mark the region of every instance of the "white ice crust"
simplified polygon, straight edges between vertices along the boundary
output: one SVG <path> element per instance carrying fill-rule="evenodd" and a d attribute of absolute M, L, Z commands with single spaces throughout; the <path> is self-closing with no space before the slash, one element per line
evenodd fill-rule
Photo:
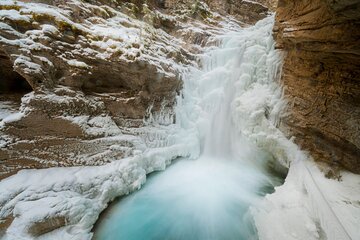
<path fill-rule="evenodd" d="M 342 173 L 342 181 L 326 179 L 320 171 L 294 143 L 285 137 L 277 127 L 279 114 L 285 105 L 279 83 L 275 81 L 278 77 L 281 64 L 281 55 L 275 50 L 272 37 L 273 15 L 248 29 L 234 28 L 224 35 L 219 35 L 216 40 L 223 42 L 224 59 L 232 54 L 232 45 L 243 41 L 243 64 L 239 63 L 240 76 L 234 87 L 235 97 L 232 106 L 232 121 L 237 122 L 237 131 L 262 148 L 272 153 L 283 165 L 288 166 L 290 170 L 284 185 L 277 188 L 275 193 L 266 196 L 261 206 L 252 209 L 260 239 L 290 240 L 295 239 L 321 239 L 325 236 L 329 239 L 360 239 L 360 233 L 357 228 L 360 224 L 360 208 L 358 202 L 360 198 L 360 176 L 348 173 Z M 99 215 L 115 197 L 128 194 L 140 188 L 145 183 L 147 174 L 153 171 L 162 170 L 174 159 L 180 157 L 198 158 L 201 150 L 201 143 L 207 127 L 206 116 L 218 99 L 222 98 L 223 90 L 216 87 L 223 74 L 229 74 L 225 66 L 212 73 L 211 82 L 200 72 L 206 70 L 191 69 L 184 76 L 184 90 L 179 98 L 176 116 L 177 123 L 172 125 L 159 124 L 167 116 L 155 116 L 149 124 L 149 136 L 156 140 L 161 136 L 167 135 L 167 139 L 149 146 L 144 139 L 114 131 L 111 137 L 138 143 L 137 151 L 134 157 L 125 158 L 102 166 L 88 167 L 54 168 L 38 170 L 23 170 L 0 182 L 0 218 L 12 217 L 14 218 L 3 239 L 33 239 L 27 231 L 31 224 L 56 217 L 65 217 L 68 225 L 37 238 L 38 239 L 91 239 L 92 235 L 91 230 Z M 85 30 L 103 36 L 109 36 L 113 39 L 126 35 L 129 43 L 136 42 L 138 34 L 135 29 L 128 28 L 126 34 L 109 28 L 110 22 L 106 29 L 98 25 Z M 106 131 L 101 128 L 111 129 L 116 128 L 107 117 L 99 117 L 91 120 L 95 127 L 88 131 Z M 117 48 L 122 48 L 119 43 L 110 41 L 93 43 L 107 49 L 113 45 Z M 0 16 L 27 19 L 7 11 L 0 11 Z M 71 119 L 80 125 L 89 121 L 86 116 Z M 88 67 L 74 59 L 70 59 L 67 63 L 81 67 Z M 45 11 L 49 14 L 49 9 L 28 7 L 26 11 Z M 202 59 L 210 58 L 207 52 L 216 51 L 217 47 L 206 49 Z M 65 14 L 53 11 L 54 16 L 66 21 Z M 16 120 L 20 115 L 6 117 L 3 122 Z M 56 32 L 54 28 L 43 25 L 43 31 Z M 26 58 L 18 58 L 17 64 L 28 64 Z M 29 69 L 34 70 L 38 66 L 28 65 Z M 240 33 L 247 37 L 236 38 Z M 119 146 L 114 146 L 110 150 L 115 151 Z M 202 75 L 203 79 L 196 79 L 197 75 Z M 218 78 L 213 78 L 214 74 L 218 74 Z M 118 18 L 111 21 L 121 21 Z"/>

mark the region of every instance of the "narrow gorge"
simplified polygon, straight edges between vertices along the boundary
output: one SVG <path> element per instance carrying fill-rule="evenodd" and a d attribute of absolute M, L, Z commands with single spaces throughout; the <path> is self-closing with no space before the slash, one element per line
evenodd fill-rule
<path fill-rule="evenodd" d="M 252 0 L 179 0 L 0 0 L 0 239 L 15 239 L 177 240 L 318 239 L 359 239 L 360 209 L 360 75 L 360 1 L 356 0 Z"/>

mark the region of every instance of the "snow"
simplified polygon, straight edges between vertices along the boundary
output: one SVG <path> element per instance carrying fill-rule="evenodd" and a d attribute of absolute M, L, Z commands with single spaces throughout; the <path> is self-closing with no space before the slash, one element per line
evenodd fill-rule
<path fill-rule="evenodd" d="M 110 116 L 97 116 L 92 118 L 89 116 L 75 116 L 77 117 L 69 116 L 64 116 L 62 118 L 70 121 L 78 125 L 82 128 L 85 133 L 91 136 L 98 136 L 102 135 L 107 136 L 112 136 L 116 135 L 121 134 L 121 132 L 117 125 L 115 123 Z"/>
<path fill-rule="evenodd" d="M 15 108 L 14 107 L 14 103 L 10 101 L 0 101 L 0 120 L 2 120 L 6 118 L 10 115 L 15 113 L 19 111 Z"/>
<path fill-rule="evenodd" d="M 55 25 L 61 25 L 66 24 L 77 31 L 81 32 L 78 43 L 83 42 L 85 46 L 91 46 L 83 48 L 80 44 L 68 44 L 65 51 L 55 52 L 59 57 L 72 66 L 82 68 L 89 68 L 87 64 L 79 60 L 84 56 L 91 58 L 95 58 L 114 61 L 114 54 L 122 61 L 129 62 L 136 61 L 147 62 L 151 65 L 154 65 L 159 73 L 172 77 L 183 68 L 182 64 L 178 64 L 175 58 L 168 58 L 170 52 L 179 53 L 186 50 L 181 49 L 181 42 L 160 29 L 156 29 L 152 26 L 144 22 L 132 18 L 114 9 L 96 6 L 81 1 L 75 0 L 70 1 L 69 4 L 75 5 L 83 11 L 87 12 L 94 8 L 106 14 L 108 10 L 112 12 L 112 17 L 102 18 L 98 21 L 91 21 L 88 19 L 80 23 L 74 22 L 71 17 L 71 11 L 54 6 L 38 3 L 30 3 L 7 0 L 0 2 L 0 6 L 17 6 L 16 9 L 9 10 L 4 10 L 0 16 L 6 17 L 11 15 L 13 20 L 20 20 L 29 19 L 29 21 L 35 21 L 35 16 L 43 16 L 49 19 Z M 0 43 L 15 46 L 19 48 L 25 53 L 30 53 L 30 51 L 53 51 L 42 43 L 49 41 L 49 35 L 63 35 L 56 27 L 49 24 L 43 24 L 40 29 L 27 31 L 25 36 L 16 30 L 7 25 L 1 24 L 0 28 L 6 30 L 10 35 L 14 35 L 20 37 L 19 39 L 0 37 Z M 30 67 L 30 63 L 25 63 L 24 58 L 20 56 L 19 63 L 26 64 L 26 73 L 36 69 Z M 37 69 L 41 70 L 40 64 Z"/>
<path fill-rule="evenodd" d="M 60 86 L 56 86 L 53 91 L 45 91 L 41 93 L 34 94 L 33 92 L 25 95 L 22 99 L 23 105 L 27 105 L 29 107 L 31 104 L 31 102 L 43 101 L 48 103 L 53 106 L 59 108 L 59 111 L 61 111 L 61 105 L 70 105 L 74 102 L 79 101 L 83 102 L 88 108 L 93 109 L 104 109 L 104 103 L 97 98 L 93 96 L 86 96 L 83 92 L 79 91 L 75 91 L 68 87 Z"/>
<path fill-rule="evenodd" d="M 68 60 L 67 63 L 71 66 L 81 68 L 86 68 L 84 69 L 90 68 L 90 66 L 83 62 L 79 61 L 75 59 L 70 59 L 72 60 Z"/>
<path fill-rule="evenodd" d="M 47 24 L 43 24 L 42 26 L 42 30 L 46 35 L 46 33 L 55 35 L 60 33 L 59 32 L 59 31 L 55 26 Z"/>
<path fill-rule="evenodd" d="M 114 197 L 126 194 L 140 188 L 145 181 L 147 173 L 156 170 L 163 170 L 170 160 L 180 155 L 186 156 L 183 149 L 187 146 L 178 145 L 159 150 L 159 149 L 148 150 L 143 153 L 131 158 L 126 158 L 103 166 L 95 167 L 51 168 L 53 169 L 20 171 L 17 175 L 8 178 L 2 181 L 0 185 L 1 196 L 0 197 L 0 204 L 3 206 L 0 211 L 0 216 L 6 216 L 12 211 L 17 216 L 9 228 L 5 239 L 31 238 L 26 232 L 27 227 L 32 223 L 38 220 L 54 216 L 66 216 L 70 225 L 63 228 L 54 235 L 47 235 L 51 239 L 86 239 L 90 239 L 92 235 L 89 231 L 95 222 L 99 214 Z M 7 200 L 12 198 L 12 202 Z"/>
<path fill-rule="evenodd" d="M 264 8 L 268 8 L 266 6 L 258 2 L 249 0 L 243 0 L 243 2 L 244 2 L 256 5 L 260 5 L 264 7 Z"/>
<path fill-rule="evenodd" d="M 9 101 L 0 101 L 0 129 L 8 123 L 14 122 L 20 120 L 26 114 L 23 112 L 19 112 L 19 110 L 16 103 Z M 1 142 L 0 145 L 2 145 Z"/>
<path fill-rule="evenodd" d="M 16 10 L 12 9 L 8 10 L 0 10 L 0 19 L 9 19 L 13 20 L 20 21 L 30 22 L 30 17 L 22 15 Z"/>
<path fill-rule="evenodd" d="M 18 66 L 21 65 L 23 69 L 26 74 L 39 74 L 43 71 L 42 70 L 40 65 L 33 62 L 32 61 L 30 58 L 22 55 L 19 55 L 14 62 L 14 66 Z"/>
<path fill-rule="evenodd" d="M 43 63 L 45 63 L 49 66 L 55 66 L 53 64 L 48 58 L 40 56 L 35 56 L 33 57 L 38 59 Z"/>
<path fill-rule="evenodd" d="M 91 29 L 94 34 L 99 36 L 103 36 L 105 41 L 108 39 L 118 40 L 125 41 L 128 43 L 134 42 L 137 40 L 140 33 L 140 30 L 135 28 L 118 28 L 106 26 L 101 26 L 93 25 Z"/>
<path fill-rule="evenodd" d="M 360 216 L 358 200 L 360 199 L 359 176 L 344 172 L 341 182 L 325 178 L 292 141 L 286 138 L 277 127 L 279 115 L 286 103 L 282 100 L 282 89 L 275 80 L 280 76 L 281 54 L 274 50 L 272 35 L 273 16 L 265 19 L 249 30 L 242 30 L 231 23 L 223 26 L 227 33 L 213 30 L 211 34 L 221 34 L 210 41 L 223 43 L 226 48 L 221 50 L 216 47 L 207 48 L 202 58 L 210 66 L 217 66 L 210 76 L 197 69 L 189 67 L 187 74 L 173 59 L 167 59 L 167 54 L 172 51 L 177 52 L 181 50 L 181 41 L 175 40 L 161 30 L 151 29 L 144 23 L 126 17 L 119 13 L 105 24 L 80 25 L 69 20 L 68 12 L 41 4 L 16 2 L 21 7 L 20 14 L 11 12 L 12 17 L 21 19 L 34 13 L 51 15 L 59 21 L 64 21 L 89 34 L 105 40 L 101 41 L 91 41 L 91 45 L 98 47 L 105 51 L 100 52 L 92 48 L 77 49 L 77 54 L 86 54 L 107 59 L 114 50 L 121 50 L 130 55 L 141 52 L 139 58 L 155 65 L 162 74 L 174 74 L 171 69 L 182 74 L 186 90 L 178 98 L 176 113 L 176 124 L 171 124 L 175 117 L 165 111 L 148 119 L 146 128 L 132 129 L 134 135 L 128 135 L 119 129 L 109 116 L 61 116 L 81 126 L 88 135 L 103 135 L 108 139 L 120 141 L 126 140 L 134 144 L 133 155 L 102 166 L 90 167 L 54 168 L 38 170 L 23 170 L 0 182 L 0 218 L 13 216 L 14 220 L 8 229 L 4 239 L 33 239 L 27 232 L 27 228 L 36 222 L 56 216 L 66 217 L 68 225 L 44 235 L 38 239 L 92 239 L 91 229 L 99 215 L 115 197 L 130 193 L 140 188 L 146 179 L 146 174 L 159 170 L 164 170 L 173 159 L 180 157 L 195 158 L 199 157 L 204 137 L 210 124 L 207 120 L 218 100 L 224 98 L 224 89 L 218 88 L 222 76 L 237 76 L 229 70 L 229 66 L 221 66 L 222 60 L 240 54 L 246 63 L 240 65 L 239 69 L 243 74 L 234 80 L 234 100 L 231 105 L 231 121 L 236 123 L 236 131 L 232 134 L 244 136 L 261 148 L 271 152 L 283 165 L 291 167 L 284 185 L 277 188 L 275 193 L 265 197 L 261 206 L 252 210 L 260 239 L 290 240 L 295 239 L 319 239 L 324 233 L 328 239 L 360 239 L 360 234 L 357 228 L 360 224 Z M 73 99 L 83 98 L 84 96 L 67 97 L 49 93 L 36 95 L 32 93 L 23 98 L 24 104 L 42 97 L 53 104 L 70 104 Z M 40 47 L 29 38 L 17 40 L 10 40 L 0 37 L 0 41 L 26 49 Z M 31 62 L 30 58 L 20 55 L 14 65 L 24 65 L 27 71 L 41 73 L 41 66 Z M 1 124 L 17 120 L 29 110 L 22 107 L 21 112 L 4 118 Z M 67 60 L 69 65 L 87 68 L 87 64 L 72 58 Z M 42 32 L 55 34 L 58 30 L 53 27 L 42 25 Z M 110 146 L 109 151 L 120 151 L 124 150 L 117 144 Z M 89 104 L 95 108 L 101 107 L 94 98 Z M 218 50 L 217 59 L 212 62 L 208 53 L 215 54 Z M 3 0 L 0 5 L 14 4 L 14 1 Z M 11 13 L 1 10 L 0 17 L 6 17 Z M 16 31 L 1 23 L 0 27 L 9 31 Z M 239 51 L 233 51 L 238 44 L 245 47 Z M 188 31 L 202 31 L 197 26 Z M 140 44 L 139 48 L 132 46 L 133 42 Z M 244 38 L 232 38 L 236 35 Z M 234 61 L 229 64 L 240 64 Z M 262 57 L 254 59 L 254 55 Z"/>
<path fill-rule="evenodd" d="M 0 30 L 7 31 L 5 32 L 11 33 L 20 38 L 26 37 L 25 36 L 25 35 L 16 31 L 12 27 L 5 23 L 1 22 L 0 23 Z"/>
<path fill-rule="evenodd" d="M 264 200 L 264 207 L 261 209 L 253 209 L 253 213 L 255 217 L 255 222 L 259 231 L 259 235 L 260 239 L 310 239 L 327 239 L 331 240 L 342 239 L 359 239 L 360 235 L 358 228 L 360 221 L 360 208 L 357 202 L 360 197 L 360 176 L 346 172 L 342 172 L 342 181 L 324 178 L 324 175 L 312 161 L 304 160 L 307 156 L 303 155 L 304 158 L 292 162 L 289 172 L 284 185 L 277 187 L 275 193 L 267 196 Z"/>
<path fill-rule="evenodd" d="M 1 134 L 1 129 L 8 123 L 9 123 L 20 120 L 25 114 L 25 112 L 19 112 L 19 104 L 15 102 L 11 101 L 0 101 L 0 148 L 6 147 L 7 145 L 13 141 L 13 139 L 9 136 L 2 133 Z"/>
<path fill-rule="evenodd" d="M 21 119 L 24 115 L 24 113 L 20 112 L 16 113 L 15 113 L 8 116 L 3 119 L 1 123 L 4 124 L 17 121 Z"/>

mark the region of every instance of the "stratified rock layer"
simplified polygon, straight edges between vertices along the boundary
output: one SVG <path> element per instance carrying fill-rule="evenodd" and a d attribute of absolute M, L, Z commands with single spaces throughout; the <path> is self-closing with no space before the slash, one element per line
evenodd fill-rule
<path fill-rule="evenodd" d="M 359 42 L 360 36 L 360 0 L 352 0 L 333 1 L 327 0 L 281 0 L 278 5 L 274 33 L 278 47 L 284 49 L 287 53 L 284 64 L 282 81 L 285 87 L 285 94 L 289 101 L 290 115 L 284 118 L 284 126 L 303 148 L 309 151 L 315 160 L 327 162 L 336 169 L 340 166 L 360 174 L 360 46 Z"/>
<path fill-rule="evenodd" d="M 4 142 L 0 149 L 0 179 L 16 173 L 19 169 L 82 165 L 98 165 L 133 154 L 129 150 L 131 146 L 127 141 L 92 141 L 93 139 L 122 134 L 121 128 L 144 126 L 143 121 L 150 114 L 164 110 L 170 110 L 181 87 L 180 70 L 183 65 L 191 64 L 191 54 L 181 46 L 181 40 L 176 39 L 162 30 L 162 22 L 166 15 L 156 11 L 150 11 L 147 5 L 141 3 L 137 5 L 124 1 L 112 5 L 109 1 L 63 1 L 59 0 L 47 1 L 15 1 L 7 0 L 0 3 L 0 93 L 11 94 L 22 85 L 21 90 L 35 91 L 23 99 L 21 111 L 24 116 L 20 120 L 8 123 L 0 131 L 0 142 Z M 125 147 L 116 151 L 109 151 L 109 147 L 116 143 Z M 155 21 L 160 22 L 154 27 Z M 147 111 L 151 107 L 152 112 Z"/>
<path fill-rule="evenodd" d="M 201 5 L 204 1 L 212 10 L 220 13 L 224 15 L 230 15 L 242 22 L 249 24 L 253 24 L 267 16 L 269 10 L 274 10 L 277 0 L 257 0 L 253 1 L 245 0 L 203 0 L 205 1 L 183 0 L 178 1 L 176 0 L 165 0 L 165 6 L 169 8 L 177 8 L 181 4 L 189 6 L 194 10 L 199 9 L 201 10 Z M 207 13 L 206 12 L 202 12 L 203 15 Z"/>
<path fill-rule="evenodd" d="M 212 34 L 222 31 L 222 24 L 226 24 L 230 21 L 246 24 L 253 23 L 267 15 L 268 9 L 265 5 L 252 1 L 193 1 L 151 0 L 147 1 L 129 0 L 77 0 L 23 1 L 3 0 L 0 4 L 0 94 L 10 94 L 34 91 L 22 99 L 21 108 L 22 118 L 15 121 L 0 122 L 0 179 L 10 176 L 21 169 L 44 168 L 58 166 L 99 165 L 128 156 L 132 156 L 134 152 L 158 145 L 154 142 L 161 141 L 162 137 L 158 134 L 155 141 L 149 139 L 150 132 L 154 131 L 148 125 L 155 121 L 166 126 L 172 124 L 174 120 L 173 106 L 182 86 L 182 74 L 188 65 L 196 65 L 196 56 L 211 39 Z M 112 137 L 126 134 L 129 139 Z M 264 3 L 269 1 L 258 1 Z"/>

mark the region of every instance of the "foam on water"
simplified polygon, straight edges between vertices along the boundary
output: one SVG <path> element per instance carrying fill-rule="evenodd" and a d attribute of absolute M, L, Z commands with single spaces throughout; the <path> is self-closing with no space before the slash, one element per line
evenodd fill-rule
<path fill-rule="evenodd" d="M 177 123 L 193 142 L 195 151 L 191 156 L 197 160 L 181 159 L 164 172 L 156 175 L 150 179 L 142 190 L 119 201 L 111 210 L 108 216 L 101 222 L 95 235 L 99 240 L 114 239 L 137 240 L 147 239 L 190 240 L 198 240 L 257 239 L 257 234 L 249 210 L 249 206 L 256 205 L 267 192 L 271 192 L 274 186 L 282 183 L 280 179 L 268 172 L 268 163 L 273 161 L 271 138 L 267 138 L 276 127 L 278 115 L 283 106 L 280 87 L 274 82 L 278 74 L 281 59 L 274 49 L 272 37 L 273 16 L 271 16 L 252 27 L 229 32 L 218 39 L 222 42 L 221 46 L 207 49 L 202 59 L 203 69 L 193 69 L 184 79 L 184 87 L 181 98 L 179 96 L 176 117 Z"/>

